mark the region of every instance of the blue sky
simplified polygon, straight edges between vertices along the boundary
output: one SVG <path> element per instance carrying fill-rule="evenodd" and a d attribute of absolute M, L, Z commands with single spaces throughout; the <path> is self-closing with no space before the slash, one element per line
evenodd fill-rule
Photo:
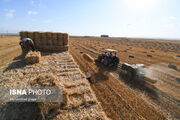
<path fill-rule="evenodd" d="M 6 33 L 7 31 L 10 33 L 16 33 L 22 30 L 55 31 L 62 32 L 66 32 L 72 35 L 91 35 L 98 36 L 102 34 L 107 34 L 111 36 L 118 37 L 138 37 L 161 38 L 176 38 L 180 39 L 180 0 L 0 0 L 0 33 Z"/>

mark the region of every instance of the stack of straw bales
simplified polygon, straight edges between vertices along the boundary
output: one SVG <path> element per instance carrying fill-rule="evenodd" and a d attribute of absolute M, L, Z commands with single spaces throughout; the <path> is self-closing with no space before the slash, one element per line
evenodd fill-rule
<path fill-rule="evenodd" d="M 27 64 L 30 64 L 39 63 L 41 59 L 41 55 L 40 52 L 33 52 L 31 51 L 26 55 L 25 60 Z"/>
<path fill-rule="evenodd" d="M 66 33 L 60 33 L 46 32 L 42 32 L 34 31 L 36 32 L 25 31 L 21 31 L 20 33 L 21 39 L 26 38 L 31 38 L 34 42 L 36 50 L 37 49 L 41 51 L 55 52 L 68 51 L 68 45 L 69 35 Z"/>
<path fill-rule="evenodd" d="M 62 106 L 67 104 L 67 93 L 65 87 L 61 84 L 59 79 L 57 78 L 58 77 L 50 73 L 45 73 L 47 74 L 42 74 L 38 75 L 36 79 L 30 82 L 30 85 L 33 87 L 61 87 L 62 89 L 62 101 L 60 102 L 38 102 L 38 105 L 42 113 L 46 115 L 47 114 L 52 110 L 58 109 Z"/>

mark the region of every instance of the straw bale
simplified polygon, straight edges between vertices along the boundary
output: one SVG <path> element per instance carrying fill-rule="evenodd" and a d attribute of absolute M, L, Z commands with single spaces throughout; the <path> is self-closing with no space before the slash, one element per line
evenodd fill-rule
<path fill-rule="evenodd" d="M 40 32 L 40 44 L 43 45 L 47 45 L 46 37 L 46 33 L 42 32 Z"/>
<path fill-rule="evenodd" d="M 47 74 L 41 74 L 37 76 L 37 78 L 30 82 L 30 85 L 34 87 L 43 87 L 41 86 L 48 87 L 54 87 L 52 86 L 62 87 L 63 96 L 61 97 L 63 97 L 63 101 L 61 102 L 39 102 L 38 105 L 41 110 L 42 113 L 44 114 L 48 114 L 49 112 L 50 111 L 55 109 L 59 109 L 62 106 L 67 104 L 67 94 L 66 90 L 62 84 L 61 85 L 61 81 L 57 78 L 58 77 L 50 73 L 45 73 Z"/>
<path fill-rule="evenodd" d="M 39 63 L 41 59 L 41 55 L 40 52 L 33 52 L 31 51 L 26 55 L 25 60 L 27 64 L 30 64 Z"/>
<path fill-rule="evenodd" d="M 58 33 L 57 36 L 57 42 L 56 40 L 57 45 L 63 45 L 63 34 L 62 33 Z"/>
<path fill-rule="evenodd" d="M 84 100 L 85 104 L 89 104 L 98 103 L 98 102 L 94 94 L 89 92 L 88 92 L 84 94 Z"/>
<path fill-rule="evenodd" d="M 64 46 L 63 45 L 63 40 L 60 38 L 59 37 L 56 41 L 56 45 Z"/>
<path fill-rule="evenodd" d="M 37 87 L 41 86 L 45 87 L 49 86 L 47 87 L 58 86 L 62 86 L 60 83 L 59 79 L 52 74 L 48 73 L 50 74 L 41 74 L 36 77 L 37 78 L 33 80 L 30 84 L 32 86 Z"/>
<path fill-rule="evenodd" d="M 36 31 L 37 32 L 33 32 L 33 34 L 34 38 L 33 38 L 35 46 L 38 47 L 40 44 L 40 32 Z"/>
<path fill-rule="evenodd" d="M 87 86 L 81 85 L 81 86 L 70 88 L 72 89 L 67 89 L 67 93 L 70 95 L 79 95 L 89 92 L 91 92 L 91 88 L 90 90 L 89 86 Z"/>
<path fill-rule="evenodd" d="M 20 39 L 27 38 L 27 35 L 28 31 L 20 31 L 19 34 L 20 35 Z"/>
<path fill-rule="evenodd" d="M 65 87 L 66 88 L 75 87 L 76 86 L 83 85 L 87 85 L 88 84 L 87 81 L 80 81 L 78 82 L 68 82 L 70 83 L 67 82 L 63 84 Z"/>
<path fill-rule="evenodd" d="M 63 45 L 68 45 L 69 35 L 66 33 L 64 33 L 63 36 Z"/>
<path fill-rule="evenodd" d="M 46 37 L 47 45 L 52 45 L 52 32 L 46 32 Z"/>
<path fill-rule="evenodd" d="M 94 59 L 88 54 L 83 54 L 83 58 L 87 60 L 87 61 L 92 63 L 93 61 L 94 63 Z"/>
<path fill-rule="evenodd" d="M 86 106 L 92 104 L 97 104 L 98 103 L 96 98 L 94 98 L 96 97 L 91 94 L 93 93 L 88 92 L 80 94 L 70 94 L 67 92 L 68 93 L 68 97 L 66 106 L 62 107 L 65 109 L 68 109 L 77 108 L 81 106 L 86 105 Z"/>
<path fill-rule="evenodd" d="M 69 108 L 67 109 L 76 108 L 80 106 L 85 104 L 84 100 L 82 96 L 83 95 L 72 95 L 67 98 L 69 98 L 67 102 L 67 106 L 63 107 L 66 109 Z"/>
<path fill-rule="evenodd" d="M 52 39 L 57 39 L 58 35 L 58 33 L 52 33 Z"/>
<path fill-rule="evenodd" d="M 52 33 L 52 43 L 53 45 L 57 45 L 57 39 L 58 35 L 57 34 L 59 33 Z"/>
<path fill-rule="evenodd" d="M 32 39 L 33 40 L 34 39 L 33 32 L 28 31 L 27 36 L 27 37 Z"/>
<path fill-rule="evenodd" d="M 36 32 L 33 32 L 34 39 L 40 39 L 40 32 L 38 31 L 34 31 Z"/>

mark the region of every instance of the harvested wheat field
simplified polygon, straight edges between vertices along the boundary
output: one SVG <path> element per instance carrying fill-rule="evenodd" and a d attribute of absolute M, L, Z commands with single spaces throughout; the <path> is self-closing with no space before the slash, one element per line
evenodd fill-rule
<path fill-rule="evenodd" d="M 11 60 L 15 57 L 19 56 L 21 53 L 21 47 L 19 45 L 19 38 L 18 36 L 12 37 L 7 36 L 0 38 L 0 66 L 4 64 L 5 63 L 7 63 L 7 61 Z"/>
<path fill-rule="evenodd" d="M 34 61 L 34 57 L 32 57 L 32 52 L 29 56 L 25 57 L 25 54 L 20 55 L 21 51 L 18 45 L 19 37 L 12 37 L 10 38 L 1 38 L 3 43 L 0 47 L 1 51 L 0 52 L 1 57 L 0 60 L 3 61 L 0 68 L 0 87 L 8 86 L 49 85 L 56 85 L 62 86 L 64 91 L 63 96 L 64 100 L 62 105 L 59 103 L 10 103 L 1 103 L 0 110 L 0 119 L 8 120 L 11 119 L 34 119 L 38 120 L 47 119 L 52 119 L 56 120 L 67 119 L 75 120 L 84 119 L 96 119 L 101 120 L 101 119 L 124 120 L 137 120 L 141 119 L 146 120 L 151 120 L 180 119 L 180 94 L 180 46 L 180 41 L 158 40 L 137 39 L 121 38 L 109 38 L 87 37 L 70 37 L 68 43 L 69 51 L 51 53 L 47 52 L 35 53 L 37 60 Z M 145 78 L 135 81 L 123 76 L 124 71 L 120 69 L 121 64 L 125 62 L 132 64 L 145 64 L 147 69 Z M 120 59 L 120 65 L 116 68 L 108 68 L 101 64 L 95 62 L 95 61 L 99 54 L 103 52 L 106 48 L 115 49 L 119 51 L 117 55 Z M 87 80 L 85 75 L 89 66 L 93 82 L 91 85 Z M 31 64 L 27 64 L 25 60 L 28 57 L 31 63 L 32 59 L 35 64 Z M 10 53 L 13 55 L 8 56 Z"/>
<path fill-rule="evenodd" d="M 180 86 L 179 82 L 180 76 L 180 42 L 178 41 L 163 40 L 149 39 L 140 39 L 118 38 L 109 38 L 87 37 L 70 37 L 70 51 L 74 58 L 77 62 L 84 73 L 87 71 L 87 67 L 90 67 L 93 75 L 93 84 L 91 84 L 92 89 L 95 91 L 96 95 L 108 117 L 112 119 L 145 119 L 149 120 L 170 119 L 180 119 Z M 105 49 L 114 49 L 119 51 L 117 55 L 120 59 L 120 64 L 118 68 L 108 68 L 100 64 L 96 63 L 91 63 L 84 59 L 83 54 L 89 54 L 93 59 L 97 59 L 98 54 L 102 53 Z M 144 79 L 139 80 L 135 81 L 122 76 L 123 72 L 120 68 L 120 65 L 124 62 L 132 64 L 145 64 L 147 67 L 146 75 Z"/>

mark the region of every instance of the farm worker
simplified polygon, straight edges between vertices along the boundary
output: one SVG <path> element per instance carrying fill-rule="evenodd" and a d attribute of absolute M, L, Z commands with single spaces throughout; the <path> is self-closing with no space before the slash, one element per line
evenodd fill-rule
<path fill-rule="evenodd" d="M 101 56 L 106 56 L 107 54 L 107 52 L 105 52 L 101 54 L 103 55 Z"/>
<path fill-rule="evenodd" d="M 87 78 L 90 83 L 92 83 L 90 71 L 89 67 L 88 66 L 87 74 Z"/>
<path fill-rule="evenodd" d="M 102 53 L 103 60 L 104 58 L 105 57 L 107 56 L 107 52 L 106 52 Z"/>
<path fill-rule="evenodd" d="M 33 40 L 29 38 L 24 38 L 20 41 L 19 45 L 21 45 L 22 50 L 29 51 L 30 50 L 35 51 L 35 48 Z"/>
<path fill-rule="evenodd" d="M 112 57 L 112 53 L 110 51 L 110 54 L 106 55 L 111 58 Z"/>

